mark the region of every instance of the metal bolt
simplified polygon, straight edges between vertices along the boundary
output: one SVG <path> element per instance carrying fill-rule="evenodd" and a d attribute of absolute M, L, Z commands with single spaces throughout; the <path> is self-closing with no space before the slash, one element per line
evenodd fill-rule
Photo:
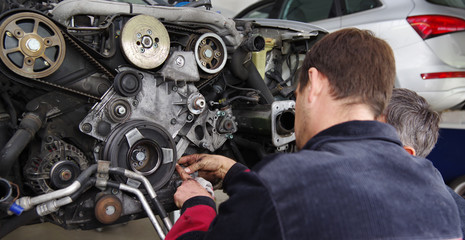
<path fill-rule="evenodd" d="M 142 52 L 140 53 L 142 53 L 146 52 L 145 51 L 144 47 L 143 49 L 142 47 L 140 51 Z"/>
<path fill-rule="evenodd" d="M 11 32 L 7 31 L 6 34 L 8 37 L 12 37 L 13 35 Z"/>
<path fill-rule="evenodd" d="M 116 208 L 114 206 L 110 205 L 108 206 L 106 206 L 105 211 L 106 214 L 108 215 L 112 215 L 116 212 Z"/>
<path fill-rule="evenodd" d="M 193 119 L 193 115 L 189 114 L 187 116 L 187 120 L 190 121 L 194 120 Z"/>
<path fill-rule="evenodd" d="M 176 92 L 178 89 L 178 87 L 177 86 L 173 86 L 172 89 L 172 91 Z"/>
<path fill-rule="evenodd" d="M 157 43 L 153 43 L 153 48 L 157 48 L 158 46 L 158 44 Z"/>
<path fill-rule="evenodd" d="M 152 46 L 153 42 L 152 38 L 148 37 L 150 36 L 144 35 L 146 36 L 143 36 L 141 40 L 142 44 L 143 47 L 146 48 L 150 48 Z"/>
<path fill-rule="evenodd" d="M 204 66 L 206 66 L 206 62 L 205 61 L 201 61 L 201 65 Z"/>
<path fill-rule="evenodd" d="M 92 125 L 89 123 L 84 123 L 82 126 L 82 131 L 88 133 L 92 131 Z"/>
<path fill-rule="evenodd" d="M 137 33 L 136 35 L 138 39 L 139 37 L 139 40 L 142 36 L 142 34 L 141 33 Z"/>
<path fill-rule="evenodd" d="M 51 65 L 46 61 L 44 61 L 44 65 L 48 67 L 49 66 Z"/>
<path fill-rule="evenodd" d="M 172 118 L 170 122 L 172 125 L 175 125 L 177 122 L 178 121 L 174 118 Z"/>
<path fill-rule="evenodd" d="M 60 173 L 60 179 L 64 181 L 69 181 L 67 180 L 71 179 L 72 175 L 71 171 L 67 169 L 63 170 Z"/>
<path fill-rule="evenodd" d="M 125 106 L 121 105 L 117 105 L 115 108 L 115 113 L 119 116 L 124 116 L 127 112 L 127 110 Z"/>
<path fill-rule="evenodd" d="M 115 195 L 119 193 L 119 190 L 115 188 L 114 187 L 111 191 L 111 193 Z"/>
<path fill-rule="evenodd" d="M 150 29 L 148 29 L 147 32 L 147 34 L 151 35 L 152 34 L 152 30 Z"/>
<path fill-rule="evenodd" d="M 39 51 L 41 47 L 41 44 L 37 39 L 33 38 L 29 38 L 31 39 L 27 40 L 26 45 L 28 49 L 29 50 L 33 52 L 35 52 Z"/>
<path fill-rule="evenodd" d="M 220 51 L 215 51 L 215 57 L 220 57 L 222 55 Z"/>
<path fill-rule="evenodd" d="M 204 143 L 201 144 L 203 148 L 209 149 L 207 148 L 209 148 L 209 144 L 204 142 Z"/>
<path fill-rule="evenodd" d="M 183 56 L 177 56 L 175 60 L 175 64 L 180 67 L 183 67 L 185 63 L 185 60 Z"/>
<path fill-rule="evenodd" d="M 211 58 L 213 54 L 212 50 L 210 49 L 206 49 L 203 54 L 206 58 Z"/>
<path fill-rule="evenodd" d="M 194 102 L 194 109 L 198 109 L 196 110 L 202 109 L 204 108 L 206 104 L 205 99 L 201 98 L 197 98 Z"/>
<path fill-rule="evenodd" d="M 146 154 L 144 152 L 140 151 L 138 152 L 137 152 L 135 157 L 137 161 L 141 162 L 141 161 L 145 160 L 146 156 Z"/>

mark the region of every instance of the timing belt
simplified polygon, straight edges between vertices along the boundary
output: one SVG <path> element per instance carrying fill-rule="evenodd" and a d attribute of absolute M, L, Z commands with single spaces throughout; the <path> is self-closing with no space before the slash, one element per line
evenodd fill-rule
<path fill-rule="evenodd" d="M 98 71 L 103 73 L 112 80 L 115 76 L 109 71 L 93 57 L 66 33 L 62 30 L 61 32 L 66 41 L 81 54 L 85 58 L 96 67 Z M 101 97 L 90 94 L 59 85 L 54 83 L 48 82 L 41 79 L 36 78 L 32 78 L 29 80 L 32 80 L 36 82 L 66 91 L 74 93 L 83 96 L 96 100 L 101 100 Z"/>

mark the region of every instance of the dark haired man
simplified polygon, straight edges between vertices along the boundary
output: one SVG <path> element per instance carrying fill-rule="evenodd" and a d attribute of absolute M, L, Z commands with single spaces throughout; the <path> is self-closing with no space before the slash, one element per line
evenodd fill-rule
<path fill-rule="evenodd" d="M 181 158 L 178 162 L 187 166 L 184 170 L 178 166 L 177 170 L 185 181 L 178 189 L 174 197 L 183 214 L 168 234 L 166 239 L 423 239 L 460 239 L 461 234 L 457 207 L 431 163 L 427 160 L 413 157 L 404 150 L 393 127 L 375 120 L 383 111 L 388 103 L 394 83 L 395 65 L 392 51 L 386 42 L 373 36 L 371 32 L 351 28 L 337 31 L 327 35 L 313 46 L 304 61 L 297 91 L 295 119 L 296 143 L 300 151 L 295 153 L 273 155 L 264 159 L 252 171 L 228 158 L 214 155 L 192 155 Z M 231 198 L 219 206 L 219 214 L 215 217 L 214 202 L 208 193 L 187 174 L 196 171 L 207 180 L 222 179 L 224 190 Z"/>

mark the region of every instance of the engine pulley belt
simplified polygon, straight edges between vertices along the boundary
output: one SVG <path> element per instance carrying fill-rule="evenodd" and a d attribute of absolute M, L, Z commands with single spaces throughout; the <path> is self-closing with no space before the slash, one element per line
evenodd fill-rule
<path fill-rule="evenodd" d="M 111 79 L 113 79 L 114 75 L 109 71 L 101 64 L 88 53 L 65 32 L 61 31 L 62 34 L 66 41 L 80 53 L 101 72 Z M 101 100 L 101 97 L 92 95 L 87 93 L 69 88 L 56 84 L 49 82 L 36 78 L 31 78 L 29 79 L 49 86 L 80 95 L 97 100 Z"/>

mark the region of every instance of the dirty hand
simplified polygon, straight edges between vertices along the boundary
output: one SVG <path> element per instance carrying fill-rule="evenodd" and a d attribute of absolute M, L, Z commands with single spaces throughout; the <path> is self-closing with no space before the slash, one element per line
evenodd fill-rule
<path fill-rule="evenodd" d="M 220 155 L 198 154 L 195 154 L 181 157 L 178 163 L 187 167 L 183 170 L 189 174 L 198 171 L 200 177 L 202 177 L 209 181 L 214 182 L 219 179 L 223 180 L 226 174 L 229 170 L 236 162 L 229 158 Z"/>
<path fill-rule="evenodd" d="M 212 198 L 214 201 L 214 199 L 210 193 L 200 184 L 195 180 L 187 173 L 185 172 L 181 166 L 177 165 L 176 164 L 176 169 L 180 176 L 183 181 L 183 183 L 178 187 L 176 192 L 174 195 L 174 200 L 177 207 L 180 208 L 183 206 L 184 202 L 193 197 L 200 196 L 204 196 Z"/>

